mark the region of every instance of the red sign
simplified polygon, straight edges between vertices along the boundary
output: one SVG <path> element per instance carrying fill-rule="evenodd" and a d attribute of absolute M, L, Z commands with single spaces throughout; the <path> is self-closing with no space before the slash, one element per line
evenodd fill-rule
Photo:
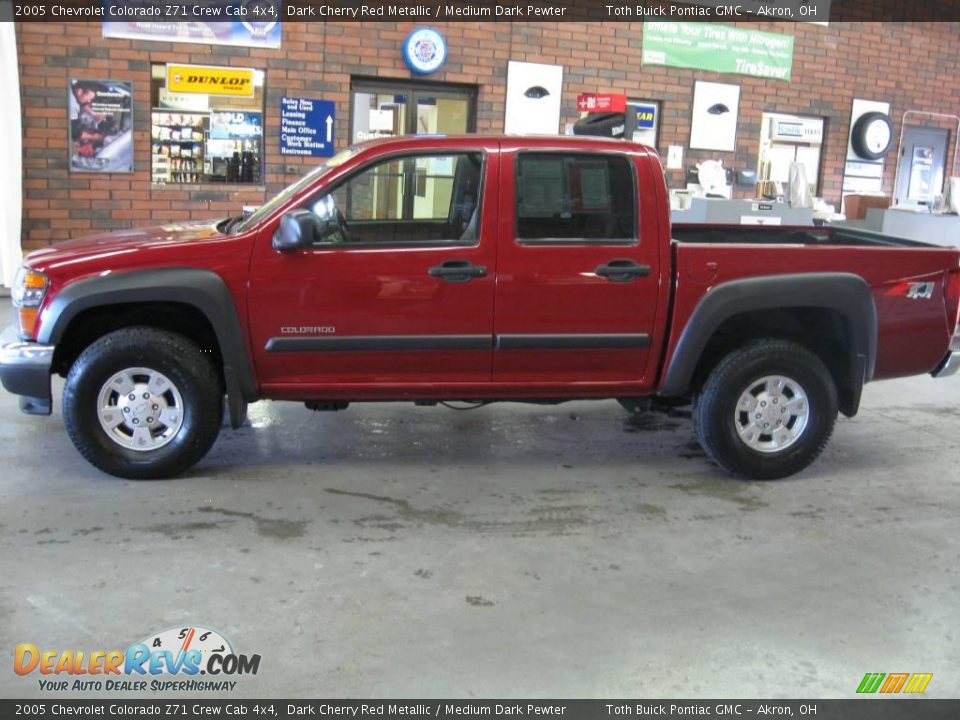
<path fill-rule="evenodd" d="M 626 112 L 626 95 L 606 93 L 601 94 L 591 93 L 578 95 L 577 100 L 578 111 L 583 112 Z"/>

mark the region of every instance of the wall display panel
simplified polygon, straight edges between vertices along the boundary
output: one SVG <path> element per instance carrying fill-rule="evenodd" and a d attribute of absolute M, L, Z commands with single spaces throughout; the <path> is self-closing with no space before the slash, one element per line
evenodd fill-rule
<path fill-rule="evenodd" d="M 131 82 L 97 79 L 70 79 L 68 93 L 70 172 L 109 173 L 133 173 L 133 91 Z"/>
<path fill-rule="evenodd" d="M 563 66 L 511 61 L 508 66 L 504 128 L 505 133 L 526 134 L 559 134 L 561 97 L 563 79 Z"/>
<path fill-rule="evenodd" d="M 691 131 L 690 148 L 733 152 L 736 148 L 736 138 L 740 90 L 740 86 L 736 85 L 697 81 L 695 86 L 694 99 L 691 116 Z"/>

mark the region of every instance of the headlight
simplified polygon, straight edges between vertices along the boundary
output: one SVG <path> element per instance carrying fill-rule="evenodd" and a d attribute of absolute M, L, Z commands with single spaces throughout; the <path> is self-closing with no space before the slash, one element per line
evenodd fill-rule
<path fill-rule="evenodd" d="M 12 291 L 12 301 L 17 310 L 20 334 L 24 339 L 33 339 L 35 331 L 39 308 L 45 296 L 49 283 L 45 275 L 29 268 L 21 267 L 18 272 Z"/>
<path fill-rule="evenodd" d="M 18 271 L 12 291 L 13 304 L 18 307 L 40 307 L 48 286 L 48 280 L 44 274 L 22 266 Z"/>

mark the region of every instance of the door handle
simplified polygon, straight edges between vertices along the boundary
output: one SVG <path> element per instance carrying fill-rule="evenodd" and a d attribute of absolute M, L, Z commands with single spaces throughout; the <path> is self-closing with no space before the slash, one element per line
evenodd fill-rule
<path fill-rule="evenodd" d="M 648 276 L 651 272 L 650 266 L 638 264 L 630 259 L 614 259 L 603 265 L 598 266 L 594 272 L 597 276 L 606 278 L 609 282 L 631 282 L 636 279 Z"/>
<path fill-rule="evenodd" d="M 463 283 L 468 282 L 474 278 L 484 277 L 488 274 L 486 266 L 476 265 L 464 260 L 448 260 L 437 266 L 429 268 L 428 273 L 431 277 L 438 277 L 446 282 L 457 283 Z"/>

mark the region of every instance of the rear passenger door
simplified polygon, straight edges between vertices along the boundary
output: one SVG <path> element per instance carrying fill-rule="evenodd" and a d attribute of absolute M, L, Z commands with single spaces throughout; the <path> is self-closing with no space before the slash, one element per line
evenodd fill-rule
<path fill-rule="evenodd" d="M 657 219 L 639 217 L 636 158 L 628 152 L 545 149 L 501 147 L 500 194 L 501 217 L 494 325 L 495 338 L 494 381 L 536 384 L 565 383 L 620 383 L 641 380 L 646 369 L 657 304 L 659 269 Z"/>

